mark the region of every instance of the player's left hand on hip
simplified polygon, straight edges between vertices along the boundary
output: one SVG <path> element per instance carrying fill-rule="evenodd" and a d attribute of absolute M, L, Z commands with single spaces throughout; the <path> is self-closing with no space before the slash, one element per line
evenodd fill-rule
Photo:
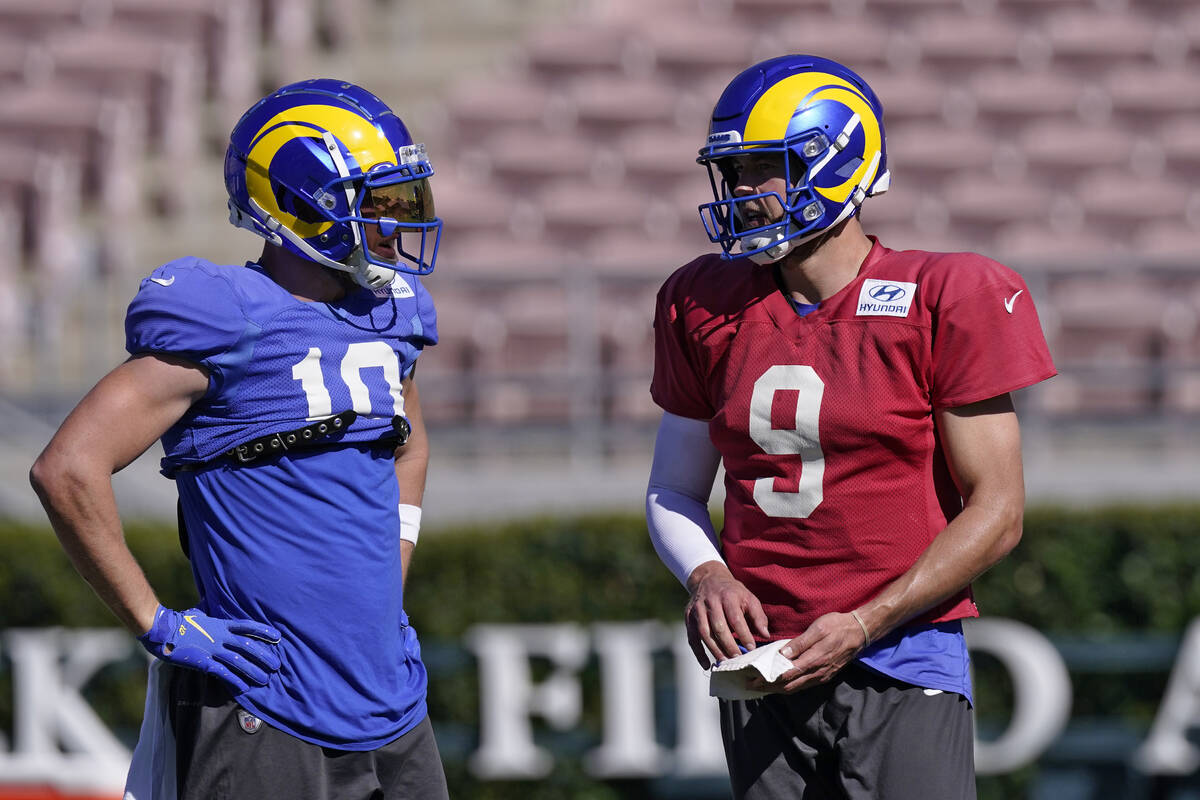
<path fill-rule="evenodd" d="M 246 692 L 250 685 L 265 686 L 270 674 L 279 669 L 281 663 L 276 647 L 280 639 L 280 632 L 272 626 L 248 620 L 228 620 L 211 617 L 195 608 L 182 612 L 172 610 L 159 605 L 151 629 L 137 639 L 154 656 L 173 664 L 202 671 L 222 679 L 238 693 Z"/>
<path fill-rule="evenodd" d="M 801 636 L 795 638 L 781 649 L 781 654 L 792 660 L 794 668 L 780 676 L 778 680 L 766 687 L 770 691 L 789 693 L 827 682 L 845 667 L 863 648 L 863 632 L 857 621 L 850 614 L 830 613 L 816 619 Z"/>

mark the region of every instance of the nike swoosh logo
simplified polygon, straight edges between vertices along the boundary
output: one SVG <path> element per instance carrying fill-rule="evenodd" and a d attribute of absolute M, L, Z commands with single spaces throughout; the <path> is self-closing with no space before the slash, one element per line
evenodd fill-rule
<path fill-rule="evenodd" d="M 166 279 L 153 277 L 150 278 L 151 281 L 165 287 L 171 286 L 175 281 L 175 276 L 170 276 L 172 277 Z"/>
<path fill-rule="evenodd" d="M 1006 310 L 1010 315 L 1013 311 L 1014 303 L 1018 296 L 1024 292 L 1024 290 L 1019 290 L 1019 291 L 1012 296 L 1012 297 L 1005 300 L 1004 303 Z"/>
<path fill-rule="evenodd" d="M 195 620 L 193 616 L 189 615 L 185 615 L 184 619 L 189 624 L 195 628 L 211 642 L 216 642 Z"/>

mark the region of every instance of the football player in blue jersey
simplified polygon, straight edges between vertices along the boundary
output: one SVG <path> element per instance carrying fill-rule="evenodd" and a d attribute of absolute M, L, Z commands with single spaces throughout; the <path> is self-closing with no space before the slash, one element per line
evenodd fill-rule
<path fill-rule="evenodd" d="M 153 656 L 146 717 L 130 771 L 126 798 L 445 798 L 448 791 L 426 710 L 426 676 L 417 639 L 403 608 L 403 588 L 418 532 L 428 453 L 414 372 L 419 353 L 438 340 L 433 302 L 418 278 L 434 268 L 442 224 L 434 212 L 427 153 L 385 103 L 355 84 L 320 78 L 285 86 L 249 108 L 233 129 L 224 167 L 232 222 L 267 239 L 258 261 L 227 267 L 189 256 L 162 265 L 143 281 L 125 319 L 129 359 L 105 376 L 69 415 L 31 470 L 31 478 L 66 552 L 85 579 Z M 158 439 L 163 443 L 162 472 L 177 483 L 183 539 L 200 599 L 197 607 L 181 611 L 162 607 L 124 540 L 110 479 Z"/>

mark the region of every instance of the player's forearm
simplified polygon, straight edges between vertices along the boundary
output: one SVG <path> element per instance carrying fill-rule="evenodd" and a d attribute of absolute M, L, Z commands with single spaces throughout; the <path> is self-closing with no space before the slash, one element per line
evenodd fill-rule
<path fill-rule="evenodd" d="M 31 483 L 39 496 L 61 545 L 77 571 L 130 632 L 140 635 L 151 627 L 158 601 L 143 572 L 126 545 L 109 476 L 67 467 L 52 456 L 42 455 L 30 473 Z"/>
<path fill-rule="evenodd" d="M 1021 538 L 1023 513 L 1023 496 L 999 496 L 984 502 L 969 502 L 961 513 L 946 527 L 910 569 L 890 584 L 877 596 L 857 609 L 874 642 L 904 622 L 953 596 L 1007 555 Z"/>

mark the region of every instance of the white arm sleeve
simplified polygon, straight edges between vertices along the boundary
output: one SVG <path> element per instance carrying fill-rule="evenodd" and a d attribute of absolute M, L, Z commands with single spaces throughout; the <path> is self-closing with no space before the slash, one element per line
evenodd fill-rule
<path fill-rule="evenodd" d="M 658 556 L 685 587 L 692 572 L 704 562 L 723 561 L 708 509 L 708 500 L 720 462 L 720 454 L 709 439 L 707 422 L 664 413 L 657 435 L 646 498 L 646 520 L 651 540 Z"/>

